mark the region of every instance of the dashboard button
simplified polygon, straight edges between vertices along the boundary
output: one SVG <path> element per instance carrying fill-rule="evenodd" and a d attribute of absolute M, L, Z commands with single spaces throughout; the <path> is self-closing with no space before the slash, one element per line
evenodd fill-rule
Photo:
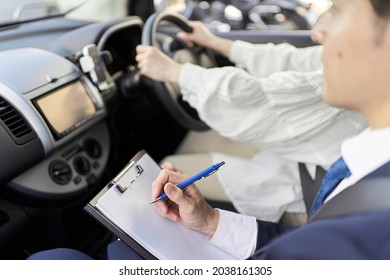
<path fill-rule="evenodd" d="M 52 180 L 58 184 L 64 185 L 68 183 L 69 183 L 72 178 L 72 171 L 71 167 L 67 164 L 67 162 L 60 160 L 55 160 L 49 164 L 49 174 Z"/>
<path fill-rule="evenodd" d="M 78 156 L 74 158 L 73 163 L 74 168 L 76 171 L 77 172 L 82 175 L 85 175 L 89 173 L 91 169 L 91 166 L 87 158 L 83 156 Z"/>
<path fill-rule="evenodd" d="M 79 176 L 76 176 L 73 180 L 74 184 L 76 184 L 76 185 L 80 183 L 82 180 L 83 179 Z"/>
<path fill-rule="evenodd" d="M 83 147 L 88 156 L 89 156 L 94 159 L 95 159 L 99 158 L 102 154 L 102 149 L 100 144 L 97 140 L 90 138 L 88 139 L 86 139 L 83 144 Z"/>

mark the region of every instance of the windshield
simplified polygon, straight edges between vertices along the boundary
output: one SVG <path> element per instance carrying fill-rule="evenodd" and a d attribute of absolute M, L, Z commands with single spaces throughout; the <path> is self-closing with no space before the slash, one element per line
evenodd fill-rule
<path fill-rule="evenodd" d="M 124 16 L 126 12 L 126 0 L 44 0 L 1 0 L 0 8 L 0 26 L 12 23 L 28 21 L 60 15 L 66 14 L 70 16 L 84 19 L 97 20 L 102 20 L 110 18 Z"/>
<path fill-rule="evenodd" d="M 84 0 L 73 0 L 69 1 L 51 0 L 40 1 L 34 0 L 2 0 L 0 14 L 0 24 L 5 24 L 15 22 L 20 22 L 45 17 L 53 16 L 65 13 L 74 8 L 86 1 Z"/>

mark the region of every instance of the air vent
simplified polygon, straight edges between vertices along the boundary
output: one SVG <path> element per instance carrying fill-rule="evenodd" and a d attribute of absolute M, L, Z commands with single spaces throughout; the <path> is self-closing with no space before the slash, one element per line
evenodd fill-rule
<path fill-rule="evenodd" d="M 30 126 L 19 112 L 8 103 L 5 99 L 0 96 L 0 119 L 5 127 L 11 134 L 12 137 L 17 144 L 22 144 L 30 140 L 35 135 L 32 130 Z"/>

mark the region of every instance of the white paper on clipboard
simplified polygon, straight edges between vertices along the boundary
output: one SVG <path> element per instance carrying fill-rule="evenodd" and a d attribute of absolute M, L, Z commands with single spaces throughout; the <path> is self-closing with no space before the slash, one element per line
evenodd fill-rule
<path fill-rule="evenodd" d="M 97 201 L 95 208 L 99 210 L 104 216 L 154 256 L 159 259 L 171 259 L 175 260 L 196 259 L 234 259 L 234 257 L 209 243 L 207 236 L 187 228 L 177 222 L 170 221 L 166 218 L 162 217 L 151 203 L 151 185 L 161 170 L 157 163 L 144 151 L 142 156 L 126 171 L 116 183 L 127 189 L 122 192 L 114 186 L 109 188 Z M 140 171 L 134 166 L 139 165 L 142 169 L 142 174 L 137 174 Z"/>

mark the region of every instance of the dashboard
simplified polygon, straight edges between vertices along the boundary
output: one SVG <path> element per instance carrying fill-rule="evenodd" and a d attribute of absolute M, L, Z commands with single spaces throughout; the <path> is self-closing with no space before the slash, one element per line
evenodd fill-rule
<path fill-rule="evenodd" d="M 7 145 L 2 145 L 0 151 L 2 158 L 8 158 L 7 164 L 2 167 L 2 179 L 10 179 L 11 174 L 16 174 L 25 167 L 36 165 L 24 173 L 12 179 L 10 183 L 11 187 L 26 194 L 41 197 L 55 197 L 56 193 L 71 195 L 80 191 L 87 186 L 82 180 L 91 180 L 90 166 L 96 166 L 95 176 L 99 175 L 100 170 L 95 160 L 100 160 L 103 167 L 107 156 L 102 153 L 98 155 L 89 153 L 90 149 L 100 150 L 107 145 L 101 136 L 97 139 L 95 130 L 89 131 L 89 127 L 94 125 L 104 118 L 106 111 L 101 95 L 92 83 L 76 66 L 66 59 L 48 51 L 32 48 L 22 48 L 0 52 L 0 63 L 7 65 L 26 65 L 23 69 L 19 69 L 16 76 L 14 71 L 0 70 L 0 92 L 3 103 L 0 132 L 4 140 L 8 138 Z M 75 137 L 87 131 L 87 138 L 94 142 L 95 148 L 85 147 L 92 144 L 79 144 L 77 153 Z M 72 142 L 73 153 L 66 150 L 70 142 Z M 23 125 L 24 131 L 16 128 Z M 14 123 L 15 118 L 18 122 Z"/>
<path fill-rule="evenodd" d="M 89 24 L 61 36 L 45 49 L 32 46 L 15 48 L 0 52 L 0 65 L 14 65 L 14 67 L 1 67 L 0 73 L 0 156 L 3 160 L 1 165 L 0 182 L 6 182 L 9 188 L 28 197 L 46 200 L 65 200 L 86 192 L 102 175 L 108 162 L 110 147 L 109 129 L 104 121 L 107 114 L 106 104 L 110 97 L 116 94 L 116 82 L 135 62 L 135 46 L 139 44 L 141 39 L 142 21 L 135 17 L 105 23 Z M 104 76 L 93 75 L 98 68 L 97 62 L 101 63 L 100 68 L 104 68 Z M 86 52 L 86 47 L 95 46 L 95 53 Z M 104 81 L 105 87 L 99 86 Z"/>

